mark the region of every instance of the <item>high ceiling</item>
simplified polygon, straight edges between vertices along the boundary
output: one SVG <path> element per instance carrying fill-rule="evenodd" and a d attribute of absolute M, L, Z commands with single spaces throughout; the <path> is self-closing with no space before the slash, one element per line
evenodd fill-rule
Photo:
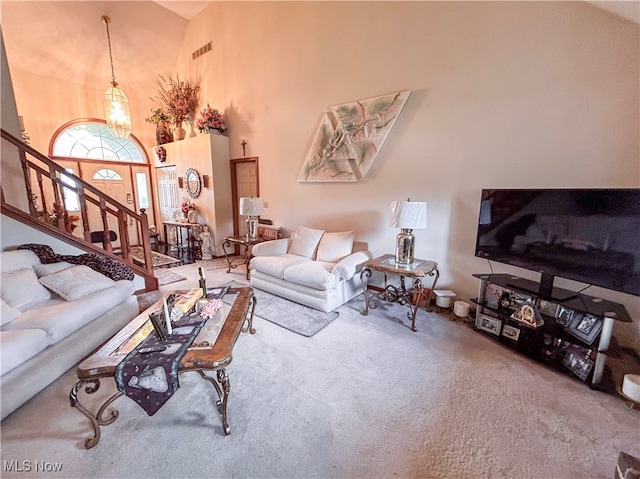
<path fill-rule="evenodd" d="M 104 89 L 110 78 L 110 69 L 105 25 L 99 20 L 104 13 L 111 18 L 110 30 L 116 79 L 124 89 L 131 89 L 131 85 L 149 85 L 159 73 L 171 73 L 171 66 L 175 65 L 180 45 L 189 20 L 212 2 L 198 1 L 40 1 L 1 0 L 0 5 L 0 17 L 7 54 L 11 70 L 24 70 L 51 79 L 59 79 L 100 89 Z M 627 1 L 593 1 L 589 3 L 636 22 L 640 22 L 640 0 Z"/>
<path fill-rule="evenodd" d="M 3 37 L 11 70 L 24 70 L 52 79 L 58 79 L 101 89 L 106 88 L 110 79 L 110 68 L 106 29 L 101 20 L 102 14 L 111 18 L 109 26 L 116 79 L 125 90 L 143 81 L 147 86 L 160 73 L 169 73 L 176 60 L 178 52 L 188 21 L 183 15 L 193 15 L 198 7 L 206 6 L 207 2 L 185 2 L 177 8 L 174 4 L 184 2 L 118 1 L 70 1 L 64 2 L 3 0 L 0 4 Z M 182 11 L 180 15 L 171 10 Z"/>

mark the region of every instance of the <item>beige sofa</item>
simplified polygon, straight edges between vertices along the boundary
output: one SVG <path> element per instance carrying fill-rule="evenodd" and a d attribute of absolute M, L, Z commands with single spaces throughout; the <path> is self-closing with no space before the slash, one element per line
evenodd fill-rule
<path fill-rule="evenodd" d="M 363 292 L 359 274 L 365 262 L 372 258 L 366 243 L 354 241 L 353 231 L 332 233 L 300 226 L 290 238 L 279 239 L 254 245 L 250 264 L 251 274 L 251 286 L 322 311 L 329 312 Z"/>
<path fill-rule="evenodd" d="M 0 255 L 2 278 L 0 285 L 2 300 L 0 339 L 0 364 L 1 418 L 3 419 L 71 368 L 138 314 L 138 304 L 132 281 L 124 280 L 114 281 L 86 266 L 61 262 L 43 265 L 34 251 L 26 250 L 2 251 Z"/>

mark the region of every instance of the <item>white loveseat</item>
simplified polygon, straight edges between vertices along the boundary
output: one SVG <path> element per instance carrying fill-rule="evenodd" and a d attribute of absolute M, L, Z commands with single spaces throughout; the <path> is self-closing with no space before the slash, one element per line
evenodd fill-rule
<path fill-rule="evenodd" d="M 252 286 L 321 311 L 329 312 L 363 292 L 359 274 L 365 262 L 372 258 L 366 243 L 354 241 L 354 231 L 330 233 L 300 226 L 291 237 L 260 243 L 253 246 L 253 257 L 250 263 Z"/>
<path fill-rule="evenodd" d="M 0 365 L 1 417 L 4 418 L 71 368 L 138 314 L 138 304 L 132 281 L 126 280 L 115 281 L 87 266 L 60 262 L 43 265 L 36 254 L 29 249 L 2 251 L 0 258 L 2 277 L 0 285 L 2 300 L 0 339 Z"/>

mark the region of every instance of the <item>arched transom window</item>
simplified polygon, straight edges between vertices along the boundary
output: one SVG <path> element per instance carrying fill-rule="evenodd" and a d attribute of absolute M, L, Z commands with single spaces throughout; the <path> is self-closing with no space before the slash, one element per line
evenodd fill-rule
<path fill-rule="evenodd" d="M 147 163 L 146 157 L 140 145 L 130 138 L 124 139 L 114 138 L 105 123 L 94 121 L 84 121 L 86 122 L 75 123 L 61 130 L 53 141 L 52 156 L 72 158 L 118 161 L 133 163 Z"/>
<path fill-rule="evenodd" d="M 99 169 L 94 175 L 94 180 L 122 180 L 122 178 L 120 174 L 115 171 L 111 169 Z"/>

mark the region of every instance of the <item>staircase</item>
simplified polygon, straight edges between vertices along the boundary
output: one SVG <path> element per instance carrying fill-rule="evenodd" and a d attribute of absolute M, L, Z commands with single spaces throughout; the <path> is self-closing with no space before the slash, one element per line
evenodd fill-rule
<path fill-rule="evenodd" d="M 129 266 L 135 274 L 143 278 L 145 283 L 144 292 L 158 289 L 158 282 L 153 272 L 148 219 L 144 208 L 137 213 L 110 197 L 80 178 L 67 171 L 48 157 L 40 153 L 1 128 L 2 146 L 2 161 L 16 161 L 8 158 L 17 153 L 22 169 L 26 202 L 21 198 L 5 198 L 6 177 L 1 190 L 1 212 L 7 216 L 87 252 L 105 255 Z M 78 215 L 69 213 L 66 208 L 65 196 L 73 193 L 78 196 L 79 208 Z M 100 209 L 100 224 L 90 224 L 88 212 L 89 204 Z M 131 246 L 142 246 L 144 263 L 135 262 L 131 254 Z M 114 237 L 110 223 L 117 225 L 116 233 L 120 243 L 119 248 L 114 248 L 112 238 Z M 135 226 L 136 237 L 131 239 L 128 225 Z M 80 235 L 73 233 L 77 227 L 81 227 Z M 96 239 L 96 231 L 98 236 L 102 233 L 98 243 L 93 243 Z"/>

